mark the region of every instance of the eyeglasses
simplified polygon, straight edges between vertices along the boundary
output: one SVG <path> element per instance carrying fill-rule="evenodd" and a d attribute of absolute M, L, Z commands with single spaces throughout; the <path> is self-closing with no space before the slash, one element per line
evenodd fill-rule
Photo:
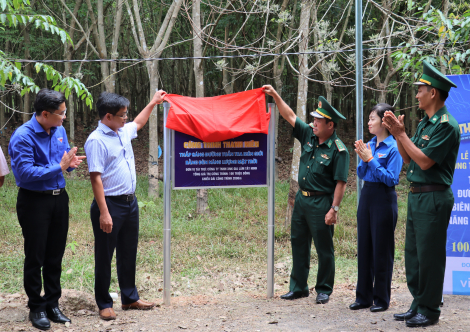
<path fill-rule="evenodd" d="M 63 111 L 63 112 L 62 114 L 54 113 L 56 112 L 51 112 L 51 114 L 53 114 L 62 117 L 60 118 L 64 118 L 66 116 L 67 108 Z"/>
<path fill-rule="evenodd" d="M 121 115 L 116 115 L 118 114 L 114 115 L 120 117 L 124 119 L 128 117 L 128 112 L 126 112 Z"/>

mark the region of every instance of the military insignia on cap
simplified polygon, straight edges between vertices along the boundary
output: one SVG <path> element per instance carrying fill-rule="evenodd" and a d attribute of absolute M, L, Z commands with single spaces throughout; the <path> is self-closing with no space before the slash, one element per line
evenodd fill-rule
<path fill-rule="evenodd" d="M 337 139 L 336 138 L 335 143 L 337 147 L 340 152 L 343 151 L 347 150 L 346 149 L 346 148 L 341 140 Z"/>
<path fill-rule="evenodd" d="M 320 100 L 318 103 L 318 108 L 322 108 L 322 103 Z"/>
<path fill-rule="evenodd" d="M 423 135 L 421 138 L 428 141 L 430 140 L 430 137 L 427 135 Z"/>
<path fill-rule="evenodd" d="M 450 121 L 449 120 L 449 118 L 447 114 L 443 114 L 445 115 L 442 115 L 441 120 L 440 122 L 442 123 Z"/>
<path fill-rule="evenodd" d="M 329 156 L 325 154 L 321 154 L 321 157 L 325 159 L 329 159 Z"/>

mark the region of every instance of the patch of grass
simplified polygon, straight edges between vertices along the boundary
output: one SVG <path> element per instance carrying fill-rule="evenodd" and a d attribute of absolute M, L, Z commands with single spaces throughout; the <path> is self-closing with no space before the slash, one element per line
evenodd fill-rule
<path fill-rule="evenodd" d="M 209 204 L 211 212 L 207 217 L 196 216 L 196 190 L 172 190 L 172 240 L 171 249 L 172 283 L 174 294 L 198 294 L 233 290 L 238 286 L 265 294 L 266 284 L 267 237 L 267 188 L 245 188 L 241 189 L 209 189 Z M 94 277 L 94 239 L 89 213 L 93 195 L 89 180 L 71 177 L 67 179 L 67 191 L 70 197 L 70 224 L 66 251 L 63 262 L 62 286 L 93 293 Z M 140 229 L 137 262 L 137 284 L 143 298 L 160 297 L 163 279 L 163 197 L 148 198 L 147 177 L 139 176 L 136 193 L 138 198 L 146 206 L 140 210 Z M 0 291 L 8 293 L 23 292 L 23 240 L 16 214 L 16 201 L 17 191 L 13 176 L 8 174 L 0 194 Z M 356 247 L 356 194 L 348 189 L 339 213 L 339 222 L 335 229 L 334 239 L 336 258 L 336 283 L 354 283 L 357 278 Z M 286 204 L 289 188 L 289 182 L 278 182 L 276 186 L 275 223 L 275 263 L 284 262 L 285 267 L 276 270 L 275 280 L 288 280 L 291 264 L 290 230 L 284 227 Z M 399 219 L 396 231 L 396 269 L 403 269 L 404 234 L 406 215 L 406 188 L 404 183 L 397 187 L 399 194 Z M 312 247 L 311 275 L 309 281 L 311 286 L 315 284 L 317 264 L 316 252 Z M 119 290 L 114 262 L 113 264 L 111 290 Z"/>

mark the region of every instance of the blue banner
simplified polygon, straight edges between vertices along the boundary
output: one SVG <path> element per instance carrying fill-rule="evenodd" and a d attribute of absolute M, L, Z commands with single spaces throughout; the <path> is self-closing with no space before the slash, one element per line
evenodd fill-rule
<path fill-rule="evenodd" d="M 233 139 L 219 142 L 204 142 L 192 136 L 174 131 L 173 178 L 173 189 L 182 189 L 216 187 L 236 187 L 259 186 L 267 186 L 267 134 L 245 134 Z"/>
<path fill-rule="evenodd" d="M 461 136 L 461 141 L 454 176 L 452 188 L 454 196 L 454 205 L 448 227 L 447 234 L 446 255 L 447 253 L 446 272 L 444 286 L 444 293 L 448 294 L 463 295 L 470 295 L 470 228 L 469 224 L 470 210 L 470 75 L 457 75 L 453 76 L 446 76 L 457 85 L 457 88 L 452 88 L 446 101 L 447 110 L 452 114 L 459 124 Z"/>

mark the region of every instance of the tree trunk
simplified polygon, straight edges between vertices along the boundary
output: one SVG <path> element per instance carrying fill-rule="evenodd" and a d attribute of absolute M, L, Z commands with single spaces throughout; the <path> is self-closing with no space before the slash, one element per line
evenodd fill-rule
<path fill-rule="evenodd" d="M 30 59 L 30 51 L 29 51 L 31 47 L 30 42 L 29 25 L 28 25 L 24 28 L 23 33 L 24 39 L 25 55 L 25 59 Z M 31 96 L 32 92 L 27 92 L 24 96 L 24 102 L 23 100 L 24 107 L 20 111 L 27 113 L 30 113 L 31 108 L 32 100 Z M 26 76 L 31 77 L 32 75 L 32 63 L 26 63 L 24 71 Z M 31 114 L 22 114 L 22 118 L 24 124 L 25 123 L 31 118 Z"/>
<path fill-rule="evenodd" d="M 149 181 L 148 195 L 155 198 L 158 194 L 159 185 L 158 180 L 159 171 L 158 158 L 158 104 L 153 110 L 150 116 L 149 121 L 149 171 L 148 175 Z M 158 79 L 159 75 L 158 70 L 158 61 L 147 61 L 146 64 L 149 76 L 150 84 L 150 98 L 152 98 L 154 94 L 158 89 Z M 143 97 L 139 97 L 140 99 Z"/>
<path fill-rule="evenodd" d="M 233 81 L 229 81 L 231 80 L 231 76 L 225 67 L 224 69 L 223 67 L 222 77 L 223 75 L 222 85 L 223 83 L 223 88 L 226 94 L 232 94 L 233 92 Z M 229 29 L 229 25 L 228 24 L 225 28 L 225 40 L 224 40 L 226 45 L 229 43 L 228 38 Z M 228 56 L 225 48 L 224 51 L 224 56 Z"/>
<path fill-rule="evenodd" d="M 299 71 L 298 84 L 297 103 L 296 114 L 302 121 L 306 121 L 307 107 L 308 80 L 305 78 L 309 75 L 308 68 L 308 59 L 306 54 L 299 54 Z M 295 196 L 299 188 L 298 183 L 299 166 L 301 153 L 301 148 L 299 140 L 295 140 L 293 154 L 291 169 L 291 177 L 289 194 L 285 222 L 287 228 L 291 223 L 295 200 Z M 301 40 L 299 44 L 299 52 L 302 53 L 307 51 L 309 37 L 308 36 L 311 8 L 313 4 L 312 1 L 306 0 L 302 0 L 299 28 L 301 35 Z"/>
<path fill-rule="evenodd" d="M 443 56 L 444 54 L 444 44 L 447 38 L 447 34 L 443 34 L 439 41 L 440 45 L 438 47 L 439 51 L 439 55 L 440 69 L 441 73 L 445 75 L 446 73 L 446 61 Z M 443 16 L 447 18 L 448 17 L 449 5 L 449 0 L 443 0 L 443 8 L 442 12 Z"/>
<path fill-rule="evenodd" d="M 194 39 L 193 40 L 194 53 L 194 57 L 201 57 L 203 52 L 201 34 L 201 19 L 200 10 L 201 0 L 194 0 L 192 8 L 193 32 Z M 196 97 L 204 97 L 204 87 L 203 64 L 201 59 L 194 59 L 194 70 Z M 200 215 L 208 214 L 210 212 L 208 202 L 208 193 L 207 189 L 197 189 L 197 209 L 196 213 Z"/>
<path fill-rule="evenodd" d="M 153 46 L 150 50 L 148 49 L 137 0 L 133 0 L 133 11 L 132 11 L 128 0 L 124 0 L 126 5 L 134 39 L 135 42 L 141 56 L 145 58 L 150 57 L 159 57 L 167 43 L 181 6 L 183 0 L 175 0 L 170 6 L 158 33 Z M 154 109 L 149 120 L 149 185 L 148 192 L 150 197 L 154 197 L 158 195 L 158 168 L 158 112 Z M 146 65 L 150 83 L 150 89 L 149 94 L 151 99 L 158 88 L 158 80 L 159 76 L 158 65 L 158 61 L 146 61 Z"/>

